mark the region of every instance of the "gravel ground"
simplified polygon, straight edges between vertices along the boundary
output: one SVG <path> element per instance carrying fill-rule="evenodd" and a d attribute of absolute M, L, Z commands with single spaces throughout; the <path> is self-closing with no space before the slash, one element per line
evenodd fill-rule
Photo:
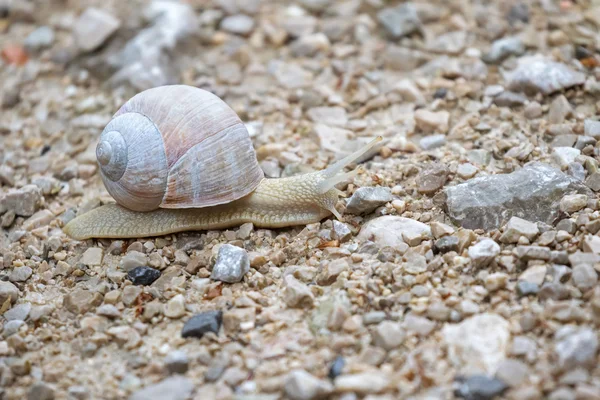
<path fill-rule="evenodd" d="M 600 1 L 437 0 L 404 2 L 377 0 L 190 0 L 184 1 L 0 0 L 0 399 L 167 399 L 307 400 L 312 399 L 600 399 L 597 327 L 600 321 L 600 201 L 598 96 L 600 92 Z M 76 216 L 111 200 L 99 176 L 94 152 L 98 136 L 115 111 L 136 92 L 172 82 L 201 87 L 222 97 L 246 122 L 260 165 L 268 177 L 275 178 L 321 169 L 381 134 L 385 142 L 364 160 L 362 173 L 338 187 L 348 196 L 337 204 L 344 221 L 329 218 L 312 225 L 272 230 L 246 225 L 230 230 L 186 233 L 141 240 L 70 240 L 60 228 Z"/>

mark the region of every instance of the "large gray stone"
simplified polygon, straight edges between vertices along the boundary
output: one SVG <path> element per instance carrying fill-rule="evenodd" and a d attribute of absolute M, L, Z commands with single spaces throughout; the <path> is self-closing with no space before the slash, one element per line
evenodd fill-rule
<path fill-rule="evenodd" d="M 508 221 L 511 217 L 516 216 L 534 222 L 540 221 L 550 224 L 558 217 L 560 201 L 565 194 L 572 191 L 591 195 L 591 191 L 580 182 L 547 164 L 534 162 L 512 173 L 482 176 L 444 190 L 446 210 L 454 222 L 467 229 L 483 229 L 488 230 L 498 228 Z"/>

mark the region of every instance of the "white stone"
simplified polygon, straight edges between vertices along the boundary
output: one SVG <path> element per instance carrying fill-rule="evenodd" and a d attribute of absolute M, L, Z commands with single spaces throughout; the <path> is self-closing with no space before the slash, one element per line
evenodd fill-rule
<path fill-rule="evenodd" d="M 93 247 L 87 249 L 83 254 L 80 260 L 81 263 L 87 266 L 97 266 L 102 264 L 103 256 L 103 248 Z"/>
<path fill-rule="evenodd" d="M 459 324 L 447 324 L 442 330 L 443 341 L 447 348 L 449 361 L 457 367 L 462 374 L 494 374 L 504 358 L 511 338 L 509 322 L 497 314 L 485 313 L 468 318 Z"/>
<path fill-rule="evenodd" d="M 536 285 L 541 286 L 544 281 L 547 271 L 547 267 L 544 265 L 533 265 L 522 272 L 520 276 L 519 275 L 519 280 L 525 281 Z"/>
<path fill-rule="evenodd" d="M 121 266 L 126 272 L 140 266 L 146 266 L 148 261 L 146 255 L 140 252 L 136 251 L 129 251 L 121 260 Z"/>
<path fill-rule="evenodd" d="M 575 160 L 581 153 L 581 151 L 575 148 L 569 147 L 554 147 L 552 154 L 552 158 L 555 163 L 562 168 L 566 168 L 569 164 L 575 162 Z"/>
<path fill-rule="evenodd" d="M 288 375 L 284 387 L 284 391 L 289 398 L 293 400 L 308 400 L 319 399 L 328 396 L 333 390 L 333 386 L 330 382 L 323 380 L 317 378 L 303 370 L 293 370 Z"/>
<path fill-rule="evenodd" d="M 471 246 L 468 250 L 468 254 L 472 261 L 473 265 L 477 268 L 481 268 L 489 265 L 500 252 L 500 247 L 494 240 L 490 239 L 484 239 Z"/>
<path fill-rule="evenodd" d="M 185 299 L 182 294 L 178 294 L 168 301 L 164 310 L 164 315 L 170 318 L 175 319 L 180 318 L 185 315 Z"/>
<path fill-rule="evenodd" d="M 423 238 L 427 238 L 431 237 L 431 230 L 426 224 L 407 218 L 392 216 L 382 216 L 369 221 L 362 228 L 356 239 L 363 242 L 369 240 L 373 241 L 380 247 L 390 246 L 405 251 L 408 247 L 404 239 L 404 234 L 408 237 L 422 236 Z"/>
<path fill-rule="evenodd" d="M 399 323 L 391 321 L 381 321 L 374 329 L 372 333 L 373 340 L 375 345 L 389 351 L 401 345 L 405 338 L 406 334 Z"/>
<path fill-rule="evenodd" d="M 384 374 L 378 371 L 374 372 L 367 372 L 338 376 L 335 380 L 335 387 L 338 392 L 355 392 L 361 394 L 378 393 L 387 388 L 390 383 L 390 379 Z"/>
<path fill-rule="evenodd" d="M 441 111 L 435 112 L 424 109 L 420 109 L 415 112 L 414 116 L 417 127 L 422 131 L 426 133 L 447 133 L 449 128 L 449 122 L 450 114 L 446 111 Z"/>
<path fill-rule="evenodd" d="M 583 194 L 570 194 L 572 195 L 567 195 L 562 198 L 560 202 L 560 207 L 561 211 L 568 213 L 573 213 L 582 209 L 586 207 L 588 200 L 588 196 Z"/>
<path fill-rule="evenodd" d="M 500 239 L 501 242 L 506 243 L 517 243 L 520 237 L 523 236 L 527 238 L 531 242 L 539 234 L 539 230 L 536 224 L 532 222 L 516 217 L 512 217 L 507 224 L 504 232 Z"/>
<path fill-rule="evenodd" d="M 327 125 L 336 126 L 345 126 L 348 121 L 348 119 L 345 108 L 340 107 L 314 107 L 308 110 L 307 115 L 313 122 L 318 123 L 322 123 Z"/>

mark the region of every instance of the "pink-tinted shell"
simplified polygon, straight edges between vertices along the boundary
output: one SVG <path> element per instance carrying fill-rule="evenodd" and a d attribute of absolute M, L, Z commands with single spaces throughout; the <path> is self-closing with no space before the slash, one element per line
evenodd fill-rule
<path fill-rule="evenodd" d="M 244 124 L 229 106 L 214 94 L 198 88 L 182 85 L 171 85 L 146 90 L 133 97 L 119 109 L 105 129 L 101 138 L 116 135 L 115 131 L 122 135 L 126 144 L 127 167 L 122 174 L 106 170 L 102 172 L 102 177 L 109 192 L 117 202 L 130 209 L 145 211 L 157 208 L 184 208 L 205 207 L 230 202 L 250 194 L 265 176 L 258 164 L 252 144 Z"/>

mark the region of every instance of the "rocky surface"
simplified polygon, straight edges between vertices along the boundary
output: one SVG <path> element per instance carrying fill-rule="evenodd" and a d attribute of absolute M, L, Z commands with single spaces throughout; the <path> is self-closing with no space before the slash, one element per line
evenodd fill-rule
<path fill-rule="evenodd" d="M 326 0 L 88 1 L 0 1 L 0 399 L 20 399 L 262 399 L 600 399 L 598 332 L 600 320 L 600 169 L 600 105 L 599 6 L 593 1 Z M 317 223 L 269 230 L 249 223 L 229 229 L 132 239 L 70 240 L 61 229 L 76 216 L 111 201 L 99 176 L 94 150 L 100 132 L 122 103 L 143 89 L 173 83 L 195 85 L 221 96 L 245 122 L 261 167 L 273 179 L 321 169 L 380 135 L 383 144 L 361 159 L 359 173 L 336 186 L 344 195 L 335 206 L 343 220 L 328 217 Z"/>

